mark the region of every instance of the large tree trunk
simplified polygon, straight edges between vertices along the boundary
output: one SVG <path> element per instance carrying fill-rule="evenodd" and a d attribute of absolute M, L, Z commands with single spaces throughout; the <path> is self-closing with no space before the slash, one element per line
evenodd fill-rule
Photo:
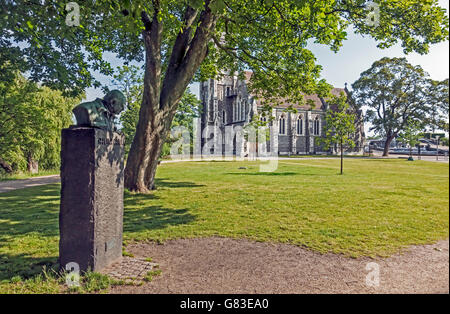
<path fill-rule="evenodd" d="M 6 173 L 12 173 L 13 171 L 12 167 L 5 161 L 0 157 L 0 167 L 5 170 Z"/>
<path fill-rule="evenodd" d="M 146 52 L 146 64 L 144 80 L 144 90 L 135 137 L 130 148 L 125 171 L 125 187 L 132 191 L 145 193 L 155 188 L 155 176 L 159 158 L 163 145 L 168 133 L 179 102 L 189 83 L 200 66 L 207 54 L 207 46 L 217 19 L 207 7 L 200 16 L 200 21 L 194 36 L 191 39 L 191 27 L 197 15 L 197 11 L 188 7 L 185 13 L 183 30 L 179 33 L 173 47 L 167 69 L 162 82 L 161 81 L 161 41 L 162 27 L 155 13 L 152 20 L 143 12 L 142 17 L 145 27 L 143 34 Z"/>
<path fill-rule="evenodd" d="M 30 152 L 27 157 L 27 171 L 32 174 L 35 174 L 39 172 L 38 163 L 38 161 L 34 160 L 32 155 Z"/>
<path fill-rule="evenodd" d="M 161 151 L 163 143 L 163 120 L 161 116 L 161 112 L 156 112 L 151 109 L 155 107 L 151 104 L 147 104 L 149 101 L 147 94 L 144 94 L 144 99 L 141 106 L 141 112 L 142 120 L 140 117 L 137 127 L 135 136 L 130 149 L 125 170 L 125 187 L 132 191 L 147 192 L 155 188 L 153 179 L 156 168 L 157 161 Z"/>
<path fill-rule="evenodd" d="M 392 141 L 395 137 L 395 135 L 389 135 L 391 136 L 387 136 L 386 139 L 383 152 L 383 156 L 389 156 L 389 153 L 390 145 Z"/>

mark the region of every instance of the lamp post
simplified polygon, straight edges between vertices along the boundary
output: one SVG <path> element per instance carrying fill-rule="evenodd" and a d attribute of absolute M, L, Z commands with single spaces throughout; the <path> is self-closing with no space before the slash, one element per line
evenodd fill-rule
<path fill-rule="evenodd" d="M 438 135 L 435 136 L 436 140 L 436 159 L 438 162 L 439 158 L 439 144 L 440 136 Z"/>

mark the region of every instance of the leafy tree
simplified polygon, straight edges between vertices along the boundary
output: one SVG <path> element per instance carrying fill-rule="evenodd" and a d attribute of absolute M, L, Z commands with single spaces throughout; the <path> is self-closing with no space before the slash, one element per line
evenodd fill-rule
<path fill-rule="evenodd" d="M 191 141 L 193 138 L 193 118 L 198 117 L 200 113 L 200 102 L 194 94 L 187 88 L 178 106 L 177 111 L 172 122 L 172 128 L 178 126 L 186 127 L 189 131 Z M 124 132 L 126 138 L 125 145 L 125 152 L 128 154 L 133 139 L 135 134 L 137 125 L 139 118 L 139 114 L 140 106 L 139 102 L 133 102 L 128 104 L 127 108 L 121 115 L 120 119 L 122 126 L 121 132 Z M 161 152 L 161 157 L 166 156 L 170 154 L 170 145 L 178 139 L 168 138 L 165 143 L 162 151 Z"/>
<path fill-rule="evenodd" d="M 356 131 L 355 124 L 355 114 L 351 112 L 347 99 L 347 98 L 343 92 L 340 96 L 333 96 L 329 102 L 329 108 L 327 111 L 325 116 L 324 137 L 319 139 L 326 149 L 339 145 L 341 162 L 340 167 L 340 174 L 343 175 L 343 161 L 344 147 L 354 147 L 355 145 L 353 138 Z"/>
<path fill-rule="evenodd" d="M 420 131 L 424 131 L 421 125 L 422 124 L 417 122 L 419 121 L 410 120 L 412 121 L 408 121 L 405 127 L 400 133 L 398 137 L 400 142 L 401 142 L 409 146 L 410 156 L 411 161 L 412 159 L 412 150 L 416 145 L 420 143 L 420 139 L 423 135 L 424 134 Z"/>
<path fill-rule="evenodd" d="M 143 77 L 139 72 L 139 68 L 135 66 L 124 66 L 118 68 L 117 74 L 114 75 L 113 85 L 123 92 L 127 100 L 126 110 L 120 115 L 120 121 L 122 126 L 121 130 L 125 135 L 125 153 L 128 155 L 132 141 L 135 135 L 139 117 L 140 105 L 143 89 Z M 171 127 L 182 126 L 189 130 L 191 140 L 193 137 L 193 118 L 199 116 L 200 110 L 200 102 L 194 94 L 189 89 L 186 89 L 175 114 Z M 161 157 L 170 154 L 170 145 L 178 139 L 168 138 L 161 152 Z"/>
<path fill-rule="evenodd" d="M 427 118 L 430 114 L 432 106 L 430 102 L 430 81 L 428 75 L 420 66 L 414 66 L 408 63 L 405 58 L 385 58 L 374 62 L 370 69 L 362 73 L 359 79 L 352 85 L 353 89 L 352 95 L 356 102 L 360 106 L 368 106 L 366 113 L 366 118 L 372 125 L 371 129 L 386 138 L 383 154 L 383 156 L 388 156 L 391 142 L 395 138 L 413 121 L 420 122 L 423 129 L 427 124 Z"/>
<path fill-rule="evenodd" d="M 321 66 L 315 64 L 315 57 L 306 47 L 310 41 L 330 46 L 336 52 L 347 36 L 346 29 L 351 25 L 357 33 L 370 35 L 378 41 L 381 49 L 401 42 L 405 52 L 428 53 L 429 45 L 448 39 L 448 18 L 436 0 L 376 0 L 380 7 L 379 26 L 368 23 L 369 9 L 365 0 L 298 1 L 290 0 L 113 0 L 84 0 L 80 7 L 80 24 L 76 27 L 66 25 L 66 17 L 73 15 L 73 10 L 65 11 L 65 3 L 57 1 L 19 0 L 1 0 L 3 10 L 0 17 L 0 51 L 15 58 L 14 63 L 24 63 L 30 74 L 30 78 L 69 93 L 80 94 L 87 86 L 100 86 L 93 76 L 93 70 L 108 75 L 112 75 L 112 68 L 104 57 L 104 52 L 109 51 L 126 61 L 145 61 L 144 88 L 136 134 L 131 146 L 125 171 L 125 186 L 131 190 L 145 192 L 153 187 L 158 157 L 185 89 L 192 80 L 201 80 L 215 76 L 223 69 L 241 72 L 245 69 L 253 69 L 251 88 L 254 94 L 263 96 L 269 104 L 281 98 L 292 103 L 303 101 L 302 94 L 325 94 L 330 87 L 320 77 Z"/>
<path fill-rule="evenodd" d="M 427 93 L 428 99 L 428 105 L 430 106 L 430 110 L 429 114 L 427 118 L 427 125 L 431 128 L 433 133 L 438 129 L 439 130 L 449 131 L 449 80 L 447 79 L 442 81 L 429 80 L 429 85 Z"/>
<path fill-rule="evenodd" d="M 81 98 L 71 98 L 63 97 L 60 92 L 51 89 L 47 87 L 40 87 L 26 79 L 18 73 L 11 82 L 0 82 L 0 155 L 3 160 L 4 168 L 7 172 L 14 170 L 31 170 L 38 162 L 43 169 L 51 169 L 59 166 L 61 141 L 60 136 L 61 129 L 70 125 L 72 121 L 71 109 L 79 102 Z"/>
<path fill-rule="evenodd" d="M 112 85 L 117 89 L 123 92 L 125 96 L 126 100 L 126 107 L 134 103 L 138 103 L 141 101 L 143 92 L 143 75 L 138 66 L 132 65 L 126 65 L 117 68 L 116 72 L 113 76 Z M 104 90 L 107 92 L 109 89 Z"/>

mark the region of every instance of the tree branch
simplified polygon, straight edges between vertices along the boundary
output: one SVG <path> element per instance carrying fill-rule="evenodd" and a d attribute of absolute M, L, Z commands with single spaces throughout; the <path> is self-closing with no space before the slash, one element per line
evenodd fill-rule
<path fill-rule="evenodd" d="M 169 114 L 173 114 L 173 105 L 177 104 L 181 98 L 185 89 L 193 77 L 196 71 L 200 66 L 207 54 L 208 49 L 208 45 L 212 35 L 212 31 L 215 26 L 219 16 L 214 14 L 209 7 L 210 1 L 206 0 L 204 9 L 201 13 L 195 34 L 181 61 L 177 67 L 177 71 L 169 70 L 164 78 L 164 80 L 161 91 L 160 102 L 160 109 L 165 108 Z"/>

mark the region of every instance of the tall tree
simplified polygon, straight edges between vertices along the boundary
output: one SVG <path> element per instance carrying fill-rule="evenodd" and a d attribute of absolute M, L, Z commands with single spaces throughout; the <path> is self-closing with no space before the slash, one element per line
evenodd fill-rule
<path fill-rule="evenodd" d="M 14 56 L 27 64 L 31 78 L 68 92 L 79 93 L 89 86 L 100 84 L 94 79 L 91 69 L 111 76 L 112 68 L 102 55 L 108 50 L 126 61 L 145 61 L 144 90 L 141 103 L 137 131 L 131 146 L 125 171 L 125 186 L 131 190 L 146 192 L 153 187 L 158 157 L 169 130 L 179 102 L 189 82 L 216 76 L 222 68 L 232 72 L 253 69 L 251 86 L 252 92 L 271 102 L 281 98 L 292 103 L 303 101 L 302 94 L 325 94 L 329 86 L 320 79 L 320 66 L 316 65 L 314 56 L 306 47 L 310 41 L 330 46 L 336 52 L 347 36 L 346 30 L 351 24 L 356 33 L 372 35 L 383 49 L 400 42 L 406 52 L 428 53 L 429 45 L 448 39 L 448 18 L 436 0 L 377 0 L 380 15 L 370 22 L 372 13 L 365 0 L 298 1 L 285 0 L 86 0 L 81 5 L 79 22 L 72 5 L 65 12 L 65 3 L 58 1 L 17 0 L 1 0 L 3 9 L 0 19 L 0 50 L 20 49 L 20 57 Z"/>
<path fill-rule="evenodd" d="M 343 174 L 344 147 L 348 147 L 352 148 L 356 145 L 353 139 L 356 131 L 355 122 L 356 117 L 354 113 L 352 113 L 344 93 L 339 96 L 334 96 L 328 101 L 329 107 L 325 116 L 324 137 L 319 139 L 326 149 L 330 149 L 331 147 L 338 146 L 340 150 L 340 174 Z"/>
<path fill-rule="evenodd" d="M 118 68 L 111 84 L 116 88 L 122 91 L 126 97 L 127 101 L 126 110 L 120 115 L 121 130 L 125 135 L 125 154 L 128 155 L 132 141 L 135 135 L 138 121 L 139 120 L 140 102 L 143 91 L 143 76 L 140 72 L 137 66 L 125 66 Z M 199 116 L 200 112 L 200 103 L 196 96 L 187 88 L 178 105 L 176 113 L 172 122 L 172 127 L 182 126 L 188 129 L 192 140 L 193 136 L 193 118 Z M 178 139 L 167 139 L 160 156 L 168 155 L 170 152 L 170 144 Z"/>
<path fill-rule="evenodd" d="M 428 103 L 430 107 L 430 111 L 427 119 L 427 123 L 433 132 L 433 133 L 437 130 L 442 130 L 448 132 L 449 130 L 449 81 L 448 79 L 441 81 L 429 80 L 427 95 L 428 97 Z"/>
<path fill-rule="evenodd" d="M 185 127 L 189 131 L 191 140 L 193 137 L 193 118 L 198 117 L 200 113 L 200 102 L 194 94 L 188 88 L 185 91 L 183 96 L 180 101 L 172 123 L 171 128 L 179 126 Z M 140 102 L 130 102 L 125 110 L 121 115 L 120 119 L 122 126 L 121 132 L 124 132 L 126 140 L 125 143 L 125 149 L 126 155 L 129 153 L 131 144 L 136 132 L 137 125 L 139 120 Z M 170 145 L 178 139 L 172 138 L 166 139 L 166 141 L 160 155 L 163 156 L 170 154 Z"/>
<path fill-rule="evenodd" d="M 82 99 L 63 97 L 61 93 L 46 87 L 40 87 L 29 81 L 17 72 L 15 78 L 8 82 L 0 82 L 0 156 L 6 163 L 12 166 L 5 171 L 16 170 L 32 170 L 39 163 L 43 169 L 55 168 L 59 166 L 61 140 L 60 139 L 61 129 L 68 126 L 72 123 L 72 116 L 71 109 Z"/>
<path fill-rule="evenodd" d="M 388 156 L 391 142 L 409 125 L 412 121 L 416 121 L 421 124 L 422 128 L 425 128 L 432 107 L 429 101 L 430 80 L 428 78 L 428 74 L 419 66 L 414 66 L 408 63 L 405 58 L 382 58 L 381 60 L 374 62 L 370 69 L 362 73 L 359 79 L 352 85 L 353 89 L 352 95 L 356 102 L 360 106 L 367 106 L 366 119 L 372 124 L 371 129 L 386 138 L 385 144 L 383 152 L 383 156 Z"/>
<path fill-rule="evenodd" d="M 423 129 L 421 125 L 422 124 L 417 122 L 419 121 L 409 120 L 411 121 L 408 121 L 404 129 L 400 132 L 399 137 L 399 141 L 409 146 L 409 155 L 411 161 L 412 159 L 412 150 L 416 145 L 420 143 L 420 139 L 423 134 Z"/>

